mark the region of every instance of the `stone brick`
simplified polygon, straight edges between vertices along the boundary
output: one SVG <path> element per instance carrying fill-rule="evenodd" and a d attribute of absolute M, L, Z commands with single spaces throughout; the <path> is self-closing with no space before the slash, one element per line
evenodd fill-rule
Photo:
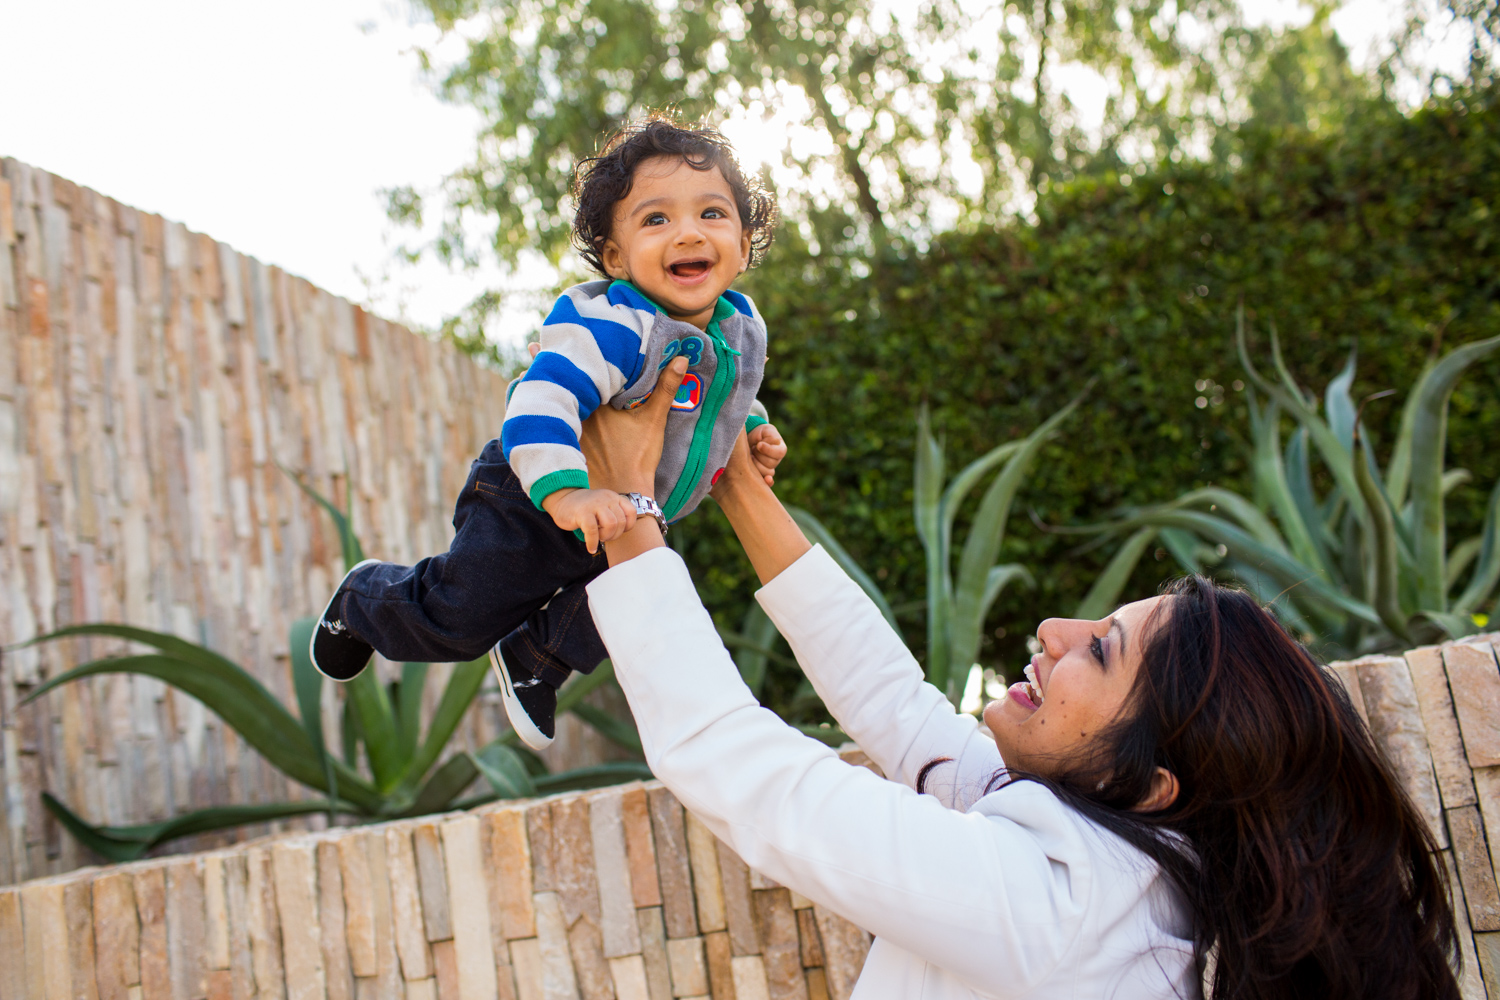
<path fill-rule="evenodd" d="M 414 826 L 412 836 L 426 935 L 429 943 L 453 937 L 441 838 L 436 824 L 427 823 Z"/>
<path fill-rule="evenodd" d="M 503 809 L 490 814 L 485 819 L 488 828 L 494 885 L 497 891 L 501 921 L 501 932 L 506 939 L 530 938 L 536 935 L 533 901 L 532 860 L 526 834 L 525 812 L 515 809 Z"/>
<path fill-rule="evenodd" d="M 709 992 L 708 968 L 704 950 L 703 938 L 693 938 L 671 939 L 666 941 L 673 997 L 682 998 L 703 995 Z"/>
<path fill-rule="evenodd" d="M 544 892 L 534 895 L 534 905 L 538 934 L 536 940 L 540 960 L 543 996 L 550 1000 L 571 1000 L 580 996 L 560 901 L 556 893 Z"/>
<path fill-rule="evenodd" d="M 1343 662 L 1336 662 L 1329 665 L 1335 675 L 1341 682 L 1359 716 L 1368 724 L 1369 718 L 1359 682 L 1357 668 L 1353 663 Z"/>
<path fill-rule="evenodd" d="M 582 914 L 568 930 L 568 939 L 580 996 L 585 1000 L 613 1000 L 613 988 L 608 963 L 603 953 L 602 937 L 599 929 L 588 916 Z"/>
<path fill-rule="evenodd" d="M 153 998 L 167 998 L 172 996 L 167 940 L 165 871 L 159 865 L 134 872 L 133 890 L 139 924 L 139 962 L 140 984 L 145 995 Z"/>
<path fill-rule="evenodd" d="M 337 845 L 341 880 L 343 889 L 346 935 L 351 971 L 355 977 L 376 977 L 379 972 L 376 941 L 375 904 L 372 891 L 370 862 L 366 850 L 366 836 L 355 834 L 339 838 Z"/>
<path fill-rule="evenodd" d="M 37 1000 L 72 1000 L 73 986 L 64 887 L 54 882 L 33 882 L 21 887 L 22 920 L 26 954 L 28 996 Z"/>
<path fill-rule="evenodd" d="M 129 987 L 140 985 L 140 934 L 132 875 L 116 871 L 101 875 L 92 884 L 95 944 L 96 980 L 101 1000 L 128 1000 Z M 7 918 L 6 896 L 0 896 L 0 941 L 4 941 Z M 13 955 L 8 955 L 0 946 L 0 970 L 18 959 Z M 20 989 L 6 992 L 7 997 L 21 995 Z M 15 915 L 15 931 L 19 934 L 19 911 Z M 9 896 L 18 906 L 19 896 L 12 892 Z M 1 971 L 0 983 L 5 982 Z"/>
<path fill-rule="evenodd" d="M 508 947 L 511 966 L 514 970 L 517 996 L 519 1000 L 547 1000 L 544 984 L 543 964 L 536 938 L 510 940 Z"/>
<path fill-rule="evenodd" d="M 25 997 L 27 991 L 26 968 L 26 955 L 20 892 L 17 888 L 0 888 L 0 995 L 8 999 Z M 110 996 L 105 1000 L 125 1000 L 124 993 Z M 131 904 L 131 918 L 134 922 L 133 898 Z"/>
<path fill-rule="evenodd" d="M 212 969 L 207 973 L 208 993 L 208 1000 L 233 1000 L 233 977 L 230 969 Z"/>
<path fill-rule="evenodd" d="M 210 854 L 204 858 L 203 880 L 204 890 L 204 913 L 205 965 L 208 970 L 228 970 L 230 966 L 230 937 L 226 896 L 224 855 Z"/>
<path fill-rule="evenodd" d="M 305 841 L 277 844 L 270 850 L 282 933 L 284 966 L 288 1000 L 319 1000 L 326 996 L 326 982 L 317 905 L 318 893 L 313 845 Z"/>
<path fill-rule="evenodd" d="M 356 981 L 357 1000 L 398 1000 L 406 994 L 395 941 L 394 909 L 384 831 L 377 828 L 355 836 L 363 836 L 365 854 L 368 861 L 370 886 L 373 905 L 377 963 L 377 974 L 372 979 Z"/>
<path fill-rule="evenodd" d="M 66 930 L 71 967 L 72 995 L 68 1000 L 99 1000 L 96 972 L 91 885 L 87 877 L 75 877 L 64 885 L 64 903 L 66 919 Z"/>
<path fill-rule="evenodd" d="M 354 985 L 346 930 L 347 924 L 339 844 L 330 840 L 323 840 L 316 845 L 318 916 L 320 940 L 328 1000 L 354 1000 Z"/>
<path fill-rule="evenodd" d="M 227 855 L 224 862 L 225 896 L 229 938 L 231 993 L 234 1000 L 253 1000 L 256 994 L 253 964 L 253 951 L 249 935 L 250 915 L 248 863 L 245 853 Z"/>
<path fill-rule="evenodd" d="M 870 937 L 854 924 L 824 908 L 814 906 L 814 912 L 823 948 L 825 971 L 832 1000 L 848 1000 L 857 981 L 870 946 Z"/>
<path fill-rule="evenodd" d="M 1487 1000 L 1486 994 L 1475 951 L 1473 934 L 1469 926 L 1458 875 L 1450 851 L 1442 851 L 1438 855 L 1446 871 L 1451 906 L 1454 917 L 1455 931 L 1463 971 L 1459 981 L 1461 1000 Z"/>
<path fill-rule="evenodd" d="M 795 909 L 801 953 L 801 964 L 808 968 L 825 966 L 825 959 L 821 939 L 813 909 L 809 907 L 804 909 Z"/>
<path fill-rule="evenodd" d="M 1476 800 L 1470 767 L 1466 759 L 1439 647 L 1423 647 L 1406 653 L 1405 658 L 1410 670 L 1419 705 L 1443 805 L 1449 809 L 1473 804 Z"/>
<path fill-rule="evenodd" d="M 739 956 L 759 954 L 761 949 L 751 896 L 750 873 L 744 862 L 724 842 L 717 842 L 717 854 L 721 876 L 727 926 L 734 955 Z"/>
<path fill-rule="evenodd" d="M 490 905 L 482 864 L 480 837 L 481 825 L 478 817 L 466 816 L 443 823 L 441 831 L 444 849 L 447 900 L 451 911 L 455 960 L 460 1000 L 490 1000 L 500 991 L 490 921 Z"/>
<path fill-rule="evenodd" d="M 590 799 L 590 830 L 593 849 L 593 866 L 597 878 L 603 952 L 606 958 L 617 958 L 640 953 L 641 945 L 626 847 L 622 795 L 617 792 L 605 792 Z"/>
<path fill-rule="evenodd" d="M 1450 688 L 1463 737 L 1467 758 L 1471 767 L 1484 767 L 1500 765 L 1500 670 L 1497 666 L 1493 649 L 1490 645 L 1461 643 L 1446 647 L 1443 652 Z"/>
<path fill-rule="evenodd" d="M 660 906 L 662 902 L 647 794 L 644 788 L 636 787 L 626 790 L 622 797 L 622 816 L 634 903 L 637 908 Z"/>
<path fill-rule="evenodd" d="M 714 1000 L 737 1000 L 732 965 L 732 951 L 727 930 L 704 934 L 704 948 L 709 976 L 710 992 Z"/>
<path fill-rule="evenodd" d="M 436 986 L 437 1000 L 459 1000 L 460 986 L 454 944 L 451 939 L 431 943 L 432 962 Z"/>
<path fill-rule="evenodd" d="M 526 830 L 532 867 L 532 888 L 534 893 L 555 891 L 553 870 L 554 855 L 553 848 L 551 809 L 549 802 L 539 802 L 527 808 L 525 814 Z"/>
<path fill-rule="evenodd" d="M 400 959 L 402 977 L 408 981 L 432 977 L 432 970 L 425 932 L 414 852 L 408 828 L 396 825 L 385 830 L 386 863 L 391 895 L 392 917 L 396 950 Z"/>
<path fill-rule="evenodd" d="M 763 961 L 771 1000 L 806 1000 L 806 984 L 803 972 L 796 914 L 791 907 L 789 891 L 781 888 L 754 892 L 754 903 Z"/>
<path fill-rule="evenodd" d="M 588 800 L 580 796 L 552 802 L 553 882 L 567 926 L 571 928 L 580 917 L 587 916 L 597 929 L 601 918 L 598 883 L 593 864 L 594 860 Z"/>
<path fill-rule="evenodd" d="M 1475 931 L 1500 931 L 1500 897 L 1487 848 L 1478 808 L 1474 805 L 1446 811 L 1454 858 L 1465 896 L 1470 924 Z"/>
<path fill-rule="evenodd" d="M 1474 934 L 1474 942 L 1482 979 L 1490 998 L 1500 997 L 1500 932 Z"/>
<path fill-rule="evenodd" d="M 1476 769 L 1473 774 L 1483 826 L 1486 830 L 1492 868 L 1500 875 L 1500 767 Z"/>
<path fill-rule="evenodd" d="M 648 791 L 648 798 L 667 938 L 683 938 L 697 936 L 698 930 L 683 808 L 664 787 Z"/>
<path fill-rule="evenodd" d="M 264 848 L 252 848 L 247 854 L 250 918 L 249 930 L 257 1000 L 286 1000 L 284 953 L 282 949 L 282 929 L 275 895 L 274 876 L 270 851 Z"/>
<path fill-rule="evenodd" d="M 166 881 L 167 928 L 173 1000 L 200 1000 L 207 996 L 204 892 L 199 858 L 169 862 L 165 869 Z"/>
<path fill-rule="evenodd" d="M 652 1000 L 647 981 L 645 966 L 641 954 L 608 959 L 609 967 L 616 1000 Z"/>
<path fill-rule="evenodd" d="M 811 900 L 803 896 L 794 890 L 791 890 L 791 902 L 794 909 L 798 910 L 811 909 L 814 905 Z"/>
<path fill-rule="evenodd" d="M 761 956 L 757 955 L 733 957 L 731 961 L 734 988 L 736 1000 L 770 1000 L 768 977 Z"/>
<path fill-rule="evenodd" d="M 637 909 L 636 914 L 642 945 L 642 956 L 651 1000 L 671 1000 L 672 994 L 669 962 L 667 952 L 665 930 L 660 906 Z"/>
<path fill-rule="evenodd" d="M 438 990 L 436 977 L 429 977 L 421 980 L 409 980 L 405 982 L 404 996 L 406 1000 L 440 1000 Z"/>
<path fill-rule="evenodd" d="M 814 968 L 807 971 L 806 977 L 809 1000 L 831 1000 L 825 970 L 821 968 Z"/>
<path fill-rule="evenodd" d="M 686 818 L 687 841 L 693 876 L 694 898 L 697 905 L 699 930 L 704 933 L 725 930 L 727 925 L 725 914 L 722 879 L 718 863 L 717 840 L 704 824 L 689 812 Z"/>
<path fill-rule="evenodd" d="M 1358 663 L 1358 674 L 1369 717 L 1371 733 L 1394 767 L 1405 788 L 1441 847 L 1446 847 L 1446 833 L 1442 824 L 1440 801 L 1425 732 L 1410 672 L 1404 660 L 1393 657 L 1370 657 Z"/>

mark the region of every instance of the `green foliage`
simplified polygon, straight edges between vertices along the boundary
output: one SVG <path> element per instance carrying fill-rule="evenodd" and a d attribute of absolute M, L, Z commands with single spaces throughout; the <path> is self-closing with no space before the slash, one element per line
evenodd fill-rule
<path fill-rule="evenodd" d="M 284 775 L 323 795 L 318 800 L 215 807 L 193 811 L 160 823 L 123 827 L 94 826 L 81 819 L 54 796 L 43 792 L 42 803 L 79 841 L 112 862 L 134 860 L 162 842 L 187 835 L 318 812 L 350 814 L 368 820 L 391 819 L 467 807 L 495 799 L 528 796 L 650 777 L 644 762 L 624 761 L 553 774 L 509 732 L 477 751 L 455 753 L 435 767 L 487 675 L 488 657 L 455 665 L 423 735 L 420 705 L 429 665 L 407 662 L 398 681 L 382 686 L 373 666 L 346 684 L 340 757 L 327 752 L 321 712 L 324 678 L 311 663 L 309 644 L 317 620 L 308 617 L 294 622 L 289 633 L 293 679 L 300 718 L 295 717 L 246 670 L 207 648 L 170 635 L 124 625 L 101 623 L 67 627 L 38 638 L 31 643 L 86 636 L 120 639 L 153 648 L 155 653 L 110 657 L 87 662 L 48 680 L 28 695 L 27 702 L 74 680 L 113 672 L 151 676 L 202 702 Z M 592 674 L 580 676 L 559 692 L 557 715 L 573 712 L 610 738 L 639 754 L 642 747 L 632 725 L 582 701 L 614 675 L 606 660 Z M 346 514 L 298 479 L 300 486 L 331 515 L 340 533 L 346 565 L 363 559 L 363 551 Z M 460 796 L 481 777 L 489 790 L 466 799 Z"/>
<path fill-rule="evenodd" d="M 1500 332 L 1500 248 L 1493 207 L 1500 203 L 1500 116 L 1487 93 L 1464 93 L 1409 116 L 1377 104 L 1351 110 L 1342 132 L 1246 128 L 1237 138 L 1244 160 L 1236 166 L 1188 165 L 1139 177 L 1084 180 L 1041 198 L 1035 222 L 941 237 L 925 255 L 893 258 L 879 288 L 847 267 L 778 247 L 744 285 L 768 319 L 771 355 L 761 396 L 791 449 L 776 478 L 779 495 L 817 515 L 888 594 L 914 650 L 924 647 L 923 601 L 927 565 L 911 517 L 912 412 L 925 400 L 950 455 L 966 461 L 1036 425 L 1091 377 L 1096 379 L 1062 441 L 1042 446 L 1024 502 L 1044 525 L 1093 523 L 1121 506 L 1166 503 L 1190 488 L 1216 486 L 1251 496 L 1254 482 L 1246 448 L 1250 409 L 1233 340 L 1236 304 L 1243 298 L 1249 322 L 1278 325 L 1286 367 L 1305 385 L 1342 366 L 1357 341 L 1360 363 L 1349 391 L 1353 399 L 1412 383 L 1427 354 Z M 1042 618 L 1077 608 L 1109 564 L 1108 549 L 1079 550 L 1077 537 L 1012 526 L 1000 559 L 1033 567 L 1038 587 L 1004 591 L 987 618 L 980 663 L 1014 671 L 1025 660 L 1024 639 Z M 1476 361 L 1451 397 L 1446 466 L 1475 474 L 1447 495 L 1445 522 L 1455 540 L 1481 533 L 1489 496 L 1475 485 L 1500 478 L 1500 358 Z M 754 578 L 720 513 L 707 507 L 690 521 L 685 555 L 720 625 L 739 629 Z M 1155 541 L 1117 593 L 1143 597 L 1178 569 L 1165 545 Z M 808 720 L 794 673 L 770 660 L 762 698 L 791 717 Z M 1363 417 L 1381 455 L 1398 435 L 1403 397 L 1371 401 Z M 960 527 L 972 517 L 973 502 L 957 514 Z"/>
<path fill-rule="evenodd" d="M 1004 588 L 1014 580 L 1035 586 L 1031 573 L 1019 563 L 997 564 L 1012 504 L 1040 449 L 1080 404 L 1076 398 L 1024 439 L 996 446 L 947 480 L 943 444 L 932 435 L 926 406 L 918 411 L 918 446 L 913 475 L 913 521 L 926 553 L 928 641 L 925 676 L 956 705 L 970 667 L 976 663 L 985 617 Z M 741 632 L 725 634 L 726 644 L 740 648 L 738 663 L 747 685 L 759 694 L 777 633 L 758 604 L 752 604 Z M 870 598 L 893 627 L 899 628 L 894 612 L 884 593 L 815 516 L 795 506 L 789 511 L 811 541 L 821 544 Z M 1000 470 L 985 491 L 961 549 L 956 577 L 953 566 L 955 517 L 966 497 L 996 468 Z"/>
<path fill-rule="evenodd" d="M 1269 398 L 1263 408 L 1250 391 L 1251 461 L 1255 503 L 1227 489 L 1196 489 L 1169 503 L 1126 512 L 1102 529 L 1114 535 L 1134 531 L 1128 546 L 1138 559 L 1145 547 L 1136 540 L 1155 531 L 1185 572 L 1208 572 L 1211 566 L 1238 579 L 1329 657 L 1348 657 L 1474 633 L 1485 619 L 1478 616 L 1500 580 L 1500 480 L 1493 485 L 1483 531 L 1449 548 L 1446 538 L 1443 495 L 1470 477 L 1465 470 L 1444 471 L 1447 404 L 1459 377 L 1472 363 L 1500 349 L 1500 335 L 1457 348 L 1422 371 L 1409 395 L 1386 468 L 1381 470 L 1349 389 L 1355 374 L 1354 356 L 1328 386 L 1322 411 L 1286 369 L 1274 331 L 1270 340 L 1277 378 L 1265 378 L 1250 361 L 1242 324 L 1237 337 L 1245 373 Z M 1314 485 L 1312 455 L 1319 459 L 1332 485 L 1321 497 Z M 1282 413 L 1292 417 L 1297 429 L 1282 448 Z"/>

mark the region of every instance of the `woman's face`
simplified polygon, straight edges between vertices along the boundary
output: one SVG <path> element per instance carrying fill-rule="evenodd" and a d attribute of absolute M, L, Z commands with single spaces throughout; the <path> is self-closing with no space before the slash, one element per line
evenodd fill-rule
<path fill-rule="evenodd" d="M 1092 740 L 1119 716 L 1126 703 L 1141 664 L 1143 643 L 1152 613 L 1164 596 L 1124 605 L 1102 620 L 1048 619 L 1036 631 L 1043 649 L 1030 660 L 1034 684 L 1023 680 L 1009 687 L 1005 696 L 988 704 L 983 715 L 1007 767 L 1048 777 L 1055 776 L 1067 766 L 1080 763 Z"/>

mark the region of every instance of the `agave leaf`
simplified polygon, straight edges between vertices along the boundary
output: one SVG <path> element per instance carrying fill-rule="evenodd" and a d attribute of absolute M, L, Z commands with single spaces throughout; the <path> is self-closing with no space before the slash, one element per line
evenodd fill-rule
<path fill-rule="evenodd" d="M 1388 629 L 1395 635 L 1409 642 L 1414 641 L 1407 625 L 1407 617 L 1399 606 L 1397 542 L 1393 513 L 1371 474 L 1370 462 L 1362 453 L 1355 463 L 1357 476 L 1364 500 L 1371 513 L 1372 531 L 1369 537 L 1374 560 L 1374 592 L 1372 605 Z M 1356 429 L 1356 446 L 1361 442 Z"/>
<path fill-rule="evenodd" d="M 751 640 L 741 633 L 719 627 L 718 631 L 721 640 L 726 647 L 753 653 L 790 669 L 797 669 L 797 664 L 794 658 L 784 655 L 771 645 L 765 645 Z"/>
<path fill-rule="evenodd" d="M 1357 412 L 1350 390 L 1355 376 L 1356 352 L 1352 347 L 1345 366 L 1325 389 L 1325 410 L 1330 428 L 1344 450 L 1352 453 Z"/>
<path fill-rule="evenodd" d="M 1419 394 L 1414 387 L 1403 406 L 1399 432 L 1387 470 L 1387 491 L 1394 509 L 1399 510 L 1404 508 L 1408 500 L 1407 494 L 1411 467 L 1413 436 L 1418 408 Z M 1428 358 L 1416 382 L 1417 388 L 1427 377 L 1434 365 L 1433 359 Z"/>
<path fill-rule="evenodd" d="M 640 780 L 651 780 L 653 776 L 649 768 L 644 762 L 630 761 L 615 761 L 571 770 L 534 779 L 539 794 L 547 795 L 565 791 L 582 790 Z"/>
<path fill-rule="evenodd" d="M 146 654 L 95 660 L 76 667 L 46 681 L 27 696 L 28 702 L 63 684 L 84 677 L 110 673 L 131 673 L 154 677 L 197 699 L 222 719 L 275 767 L 305 785 L 326 792 L 325 773 L 306 731 L 260 683 L 241 668 L 219 657 L 199 657 L 197 662 L 189 662 L 170 655 Z M 338 780 L 343 796 L 365 808 L 373 808 L 379 800 L 374 790 L 355 774 L 339 764 Z"/>
<path fill-rule="evenodd" d="M 1144 527 L 1133 533 L 1116 552 L 1075 611 L 1074 618 L 1093 620 L 1102 618 L 1117 606 L 1119 597 L 1140 559 L 1156 535 L 1156 528 Z"/>
<path fill-rule="evenodd" d="M 400 816 L 414 816 L 437 812 L 446 811 L 460 794 L 473 783 L 480 773 L 471 755 L 466 752 L 460 752 L 451 757 L 436 768 L 422 785 L 408 806 L 398 812 Z"/>
<path fill-rule="evenodd" d="M 946 548 L 951 547 L 952 530 L 958 511 L 968 494 L 986 474 L 1008 459 L 1025 445 L 1025 439 L 1005 443 L 994 448 L 984 455 L 970 463 L 955 476 L 943 493 L 940 505 L 941 517 L 941 530 Z"/>
<path fill-rule="evenodd" d="M 1415 390 L 1417 400 L 1412 432 L 1411 488 L 1412 510 L 1411 518 L 1418 606 L 1425 611 L 1445 611 L 1443 560 L 1446 550 L 1442 487 L 1443 455 L 1445 450 L 1448 403 L 1454 385 L 1469 365 L 1500 347 L 1500 335 L 1464 345 L 1449 352 L 1424 377 Z"/>
<path fill-rule="evenodd" d="M 402 673 L 395 702 L 395 709 L 401 757 L 408 767 L 416 752 L 421 734 L 421 710 L 429 664 L 420 662 L 405 662 L 402 667 Z"/>
<path fill-rule="evenodd" d="M 1285 553 L 1287 549 L 1282 537 L 1262 512 L 1246 499 L 1231 491 L 1216 487 L 1208 487 L 1187 492 L 1170 503 L 1170 507 L 1200 507 L 1206 504 L 1221 507 L 1224 513 L 1228 515 L 1262 544 Z"/>
<path fill-rule="evenodd" d="M 342 708 L 340 729 L 342 758 L 345 764 L 352 769 L 358 767 L 358 744 L 364 738 L 359 730 L 358 715 L 351 700 L 345 700 Z"/>
<path fill-rule="evenodd" d="M 352 503 L 352 487 L 349 488 L 347 496 L 348 512 L 341 511 L 327 498 L 307 483 L 301 476 L 278 463 L 280 470 L 294 481 L 304 493 L 312 499 L 328 513 L 334 522 L 340 536 L 344 565 L 346 570 L 364 560 L 365 556 L 362 546 L 351 525 Z"/>
<path fill-rule="evenodd" d="M 1320 571 L 1325 579 L 1330 579 L 1326 555 L 1315 539 L 1316 522 L 1313 504 L 1303 507 L 1294 491 L 1279 438 L 1280 407 L 1273 400 L 1269 400 L 1263 413 L 1258 412 L 1252 390 L 1251 401 L 1252 434 L 1254 439 L 1253 464 L 1257 484 L 1277 517 L 1291 552 L 1301 562 Z M 1302 454 L 1305 465 L 1305 450 Z"/>
<path fill-rule="evenodd" d="M 835 561 L 860 587 L 871 599 L 893 628 L 897 628 L 895 617 L 886 597 L 877 585 L 839 543 L 832 534 L 813 514 L 799 507 L 787 506 L 787 511 L 810 539 L 823 547 Z"/>
<path fill-rule="evenodd" d="M 487 655 L 471 661 L 456 664 L 430 721 L 426 737 L 420 748 L 406 766 L 403 783 L 409 787 L 419 782 L 439 757 L 483 683 L 490 660 Z"/>
<path fill-rule="evenodd" d="M 614 669 L 611 661 L 607 659 L 599 664 L 591 674 L 577 674 L 559 690 L 556 714 L 559 716 L 573 710 L 575 706 L 582 703 L 585 697 L 614 678 Z"/>
<path fill-rule="evenodd" d="M 472 762 L 500 799 L 511 799 L 536 796 L 536 788 L 531 774 L 525 762 L 515 750 L 501 744 L 493 742 L 480 751 L 470 755 Z"/>
<path fill-rule="evenodd" d="M 623 719 L 595 706 L 584 702 L 573 707 L 573 713 L 604 736 L 623 747 L 636 753 L 643 753 L 642 743 L 637 729 L 632 720 Z"/>
<path fill-rule="evenodd" d="M 1423 611 L 1420 616 L 1429 620 L 1440 627 L 1449 639 L 1460 639 L 1480 632 L 1480 627 L 1473 621 L 1471 616 L 1447 612 Z"/>
<path fill-rule="evenodd" d="M 1296 592 L 1280 585 L 1272 577 L 1253 566 L 1232 559 L 1228 565 L 1235 577 L 1262 603 L 1273 608 L 1283 623 L 1298 633 L 1304 635 L 1318 635 L 1318 630 L 1312 626 L 1298 608 L 1293 596 Z"/>
<path fill-rule="evenodd" d="M 1490 496 L 1473 573 L 1468 585 L 1459 597 L 1453 602 L 1452 609 L 1455 614 L 1470 615 L 1478 609 L 1500 581 L 1500 481 L 1497 482 Z"/>
<path fill-rule="evenodd" d="M 1451 547 L 1445 563 L 1445 590 L 1451 592 L 1458 582 L 1474 562 L 1479 553 L 1483 543 L 1483 537 L 1476 534 Z"/>
<path fill-rule="evenodd" d="M 336 773 L 333 763 L 327 752 L 322 722 L 321 705 L 324 678 L 311 661 L 310 644 L 316 625 L 316 619 L 304 618 L 293 622 L 289 630 L 289 644 L 294 686 L 303 727 L 316 753 L 317 759 L 324 772 L 326 791 L 330 799 L 338 799 L 338 786 Z M 335 817 L 330 811 L 329 820 L 331 825 Z"/>
<path fill-rule="evenodd" d="M 950 652 L 950 621 L 952 613 L 952 584 L 950 578 L 950 549 L 941 530 L 941 493 L 945 473 L 943 448 L 931 434 L 928 408 L 925 403 L 919 408 L 914 473 L 914 516 L 916 529 L 924 549 L 928 616 L 927 625 L 927 678 L 942 689 L 946 689 Z"/>
<path fill-rule="evenodd" d="M 382 793 L 388 793 L 396 787 L 406 770 L 402 762 L 395 715 L 388 691 L 379 681 L 373 664 L 345 685 L 346 695 L 358 718 L 358 729 L 364 741 L 367 756 L 376 786 Z"/>
<path fill-rule="evenodd" d="M 268 822 L 289 817 L 327 811 L 356 811 L 347 803 L 335 803 L 318 800 L 221 806 L 190 812 L 156 824 L 121 827 L 94 826 L 81 819 L 50 793 L 42 792 L 41 797 L 44 806 L 73 836 L 90 849 L 116 863 L 124 863 L 138 859 L 155 846 L 171 839 L 252 823 Z"/>
<path fill-rule="evenodd" d="M 739 637 L 744 642 L 735 653 L 736 664 L 742 678 L 751 691 L 758 697 L 763 686 L 768 667 L 771 648 L 779 634 L 774 624 L 757 601 L 752 600 L 747 610 Z"/>
<path fill-rule="evenodd" d="M 1080 394 L 1057 412 L 1023 440 L 984 494 L 960 555 L 958 575 L 954 587 L 949 659 L 950 664 L 970 664 L 976 660 L 985 611 L 984 598 L 988 588 L 990 570 L 995 564 L 1003 540 L 1006 523 L 1015 496 L 1041 447 L 1077 408 L 1085 395 Z M 950 689 L 958 678 L 949 672 L 943 679 Z M 955 693 L 949 689 L 950 700 Z"/>
<path fill-rule="evenodd" d="M 980 620 L 982 621 L 1005 586 L 1013 580 L 1019 580 L 1029 588 L 1034 589 L 1036 585 L 1034 577 L 1026 567 L 1018 563 L 1011 563 L 992 567 L 986 581 L 986 588 L 980 604 Z"/>

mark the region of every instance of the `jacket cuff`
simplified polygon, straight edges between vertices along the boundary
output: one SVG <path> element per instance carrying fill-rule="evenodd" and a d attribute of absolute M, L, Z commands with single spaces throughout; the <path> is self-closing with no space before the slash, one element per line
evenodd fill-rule
<path fill-rule="evenodd" d="M 563 469 L 544 475 L 533 483 L 529 491 L 529 495 L 534 505 L 545 512 L 543 503 L 546 498 L 556 491 L 569 488 L 588 489 L 589 485 L 587 471 L 580 469 Z"/>
<path fill-rule="evenodd" d="M 747 434 L 753 431 L 760 426 L 766 425 L 770 423 L 765 417 L 752 413 L 746 418 L 744 429 Z"/>

